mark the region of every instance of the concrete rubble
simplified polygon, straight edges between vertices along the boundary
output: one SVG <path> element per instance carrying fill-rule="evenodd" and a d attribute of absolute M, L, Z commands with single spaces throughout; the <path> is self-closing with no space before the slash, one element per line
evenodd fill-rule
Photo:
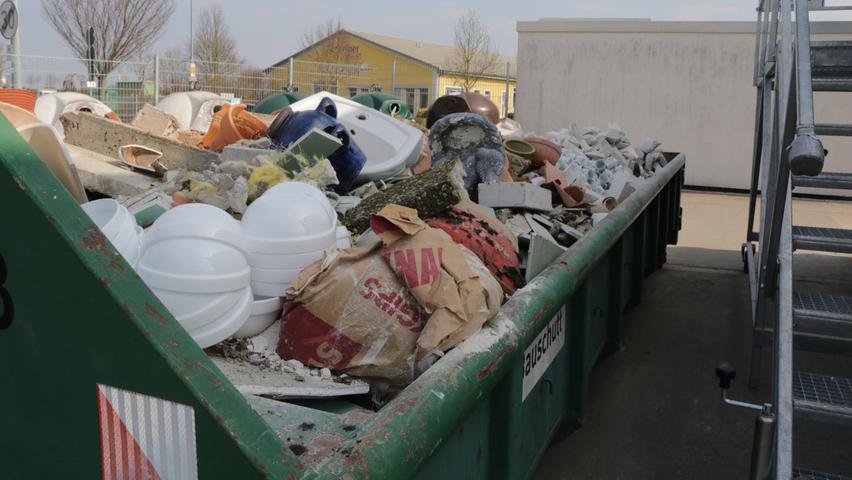
<path fill-rule="evenodd" d="M 333 232 L 304 233 L 304 248 L 293 255 L 301 267 L 293 271 L 290 257 L 271 255 L 270 245 L 297 245 L 301 242 L 273 236 L 316 227 L 316 219 L 307 217 L 302 225 L 269 225 L 267 243 L 251 240 L 251 275 L 275 276 L 276 268 L 293 276 L 291 287 L 268 311 L 271 324 L 257 336 L 225 339 L 207 351 L 241 392 L 278 398 L 321 397 L 364 394 L 374 387 L 373 398 L 387 396 L 391 388 L 411 381 L 440 356 L 475 332 L 495 314 L 500 304 L 551 264 L 621 204 L 668 160 L 659 142 L 651 138 L 634 145 L 616 123 L 605 128 L 570 126 L 536 137 L 511 118 L 496 124 L 484 113 L 445 113 L 429 130 L 418 124 L 425 140 L 403 172 L 356 179 L 362 165 L 372 162 L 344 134 L 331 99 L 323 99 L 315 110 L 269 116 L 251 114 L 243 105 L 232 109 L 255 128 L 247 133 L 234 128 L 224 136 L 230 107 L 222 109 L 218 98 L 206 92 L 197 111 L 177 110 L 183 118 L 146 104 L 129 124 L 73 110 L 60 116 L 68 150 L 86 190 L 116 199 L 131 214 L 139 228 L 155 228 L 159 217 L 186 204 L 204 204 L 229 213 L 231 236 L 240 234 L 240 221 L 256 200 L 276 194 L 282 208 L 307 201 L 329 217 Z M 386 315 L 388 325 L 399 324 L 406 315 L 417 317 L 417 324 L 395 334 L 394 351 L 386 351 L 387 335 L 370 335 L 371 325 L 338 323 L 339 318 L 324 318 L 334 356 L 311 343 L 311 334 L 301 322 L 310 317 L 291 314 L 305 304 L 327 317 L 367 305 L 374 314 L 355 316 L 361 321 Z M 434 290 L 466 282 L 465 294 L 475 290 L 476 316 L 465 328 L 437 327 L 433 318 L 459 310 Z M 368 263 L 396 288 L 360 282 L 347 268 L 367 268 Z M 503 146 L 507 140 L 526 147 L 528 153 L 547 144 L 548 161 Z M 335 328 L 356 330 L 364 344 L 343 345 Z M 402 369 L 374 363 L 374 358 L 406 359 Z M 273 186 L 290 182 L 299 193 L 278 194 Z M 337 293 L 319 307 L 314 300 L 333 287 Z M 416 258 L 414 251 L 438 251 L 437 258 Z M 324 293 L 314 291 L 319 280 L 329 285 Z M 320 127 L 341 130 L 338 136 L 329 135 Z M 174 98 L 171 103 L 195 98 L 188 94 Z M 144 256 L 147 233 L 140 233 Z M 380 219 L 392 218 L 393 229 Z M 346 297 L 346 305 L 332 305 Z M 357 295 L 345 295 L 355 287 Z"/>
<path fill-rule="evenodd" d="M 478 185 L 478 204 L 495 208 L 514 208 L 538 211 L 549 211 L 552 207 L 551 194 L 548 190 L 529 183 L 513 182 L 511 183 L 498 183 L 488 184 L 482 183 Z"/>
<path fill-rule="evenodd" d="M 169 169 L 185 168 L 190 169 L 202 169 L 217 159 L 217 154 L 195 147 L 189 146 L 174 139 L 153 134 L 132 126 L 96 116 L 86 113 L 66 113 L 60 119 L 64 128 L 66 143 L 78 146 L 112 158 L 118 158 L 119 148 L 125 145 L 143 145 L 163 153 L 162 163 Z"/>

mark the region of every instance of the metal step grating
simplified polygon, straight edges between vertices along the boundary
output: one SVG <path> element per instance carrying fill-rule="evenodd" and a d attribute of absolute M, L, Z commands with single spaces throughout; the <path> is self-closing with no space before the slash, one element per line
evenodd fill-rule
<path fill-rule="evenodd" d="M 852 230 L 848 230 L 832 228 L 801 226 L 792 226 L 792 232 L 794 243 L 794 248 L 809 250 L 852 253 Z"/>
<path fill-rule="evenodd" d="M 832 314 L 839 317 L 850 317 L 852 320 L 852 297 L 810 292 L 794 292 L 792 300 L 793 309 L 803 313 L 817 313 Z"/>
<path fill-rule="evenodd" d="M 801 401 L 835 407 L 852 409 L 852 379 L 800 372 L 793 372 L 793 397 L 795 401 Z"/>
<path fill-rule="evenodd" d="M 848 78 L 852 73 L 852 42 L 846 41 L 816 41 L 811 43 L 811 58 L 813 77 L 822 79 L 825 78 Z"/>
<path fill-rule="evenodd" d="M 852 78 L 814 78 L 812 83 L 814 91 L 831 92 L 852 92 Z"/>
<path fill-rule="evenodd" d="M 852 480 L 848 477 L 820 472 L 807 469 L 799 469 L 797 468 L 793 470 L 792 480 Z"/>
<path fill-rule="evenodd" d="M 812 177 L 806 176 L 793 176 L 793 185 L 797 187 L 823 188 L 828 189 L 852 189 L 852 174 L 841 172 L 822 172 L 820 175 Z"/>
<path fill-rule="evenodd" d="M 793 226 L 793 234 L 802 236 L 828 238 L 839 240 L 847 240 L 852 241 L 852 230 L 847 230 L 832 228 L 800 226 Z"/>
<path fill-rule="evenodd" d="M 852 136 L 852 125 L 846 124 L 815 124 L 815 130 L 817 135 L 838 136 Z"/>

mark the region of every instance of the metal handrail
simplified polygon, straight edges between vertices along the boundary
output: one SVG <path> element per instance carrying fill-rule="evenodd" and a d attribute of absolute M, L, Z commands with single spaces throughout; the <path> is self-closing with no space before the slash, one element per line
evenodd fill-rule
<path fill-rule="evenodd" d="M 776 330 L 774 350 L 774 382 L 775 386 L 773 400 L 775 419 L 775 427 L 774 480 L 787 480 L 792 478 L 793 437 L 793 395 L 792 391 L 793 373 L 792 263 L 792 210 L 790 189 L 788 187 L 785 204 L 781 240 L 778 258 L 779 269 L 778 298 L 776 305 Z"/>
<path fill-rule="evenodd" d="M 774 330 L 772 400 L 777 422 L 772 440 L 771 479 L 789 479 L 792 475 L 792 277 L 790 259 L 792 254 L 791 219 L 791 161 L 796 152 L 790 152 L 794 141 L 801 138 L 815 139 L 810 53 L 810 29 L 808 21 L 797 21 L 794 29 L 793 18 L 808 20 L 808 0 L 759 0 L 757 11 L 755 65 L 755 85 L 757 89 L 755 140 L 752 173 L 748 233 L 743 252 L 747 261 L 752 302 L 752 319 L 755 330 Z M 756 386 L 756 373 L 759 369 L 761 348 L 754 344 L 750 385 Z M 760 198 L 759 231 L 754 235 L 755 212 L 758 194 Z"/>

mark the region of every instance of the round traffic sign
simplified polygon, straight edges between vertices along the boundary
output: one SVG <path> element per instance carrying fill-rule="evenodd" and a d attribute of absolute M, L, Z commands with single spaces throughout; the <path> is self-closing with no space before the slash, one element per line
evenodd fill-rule
<path fill-rule="evenodd" d="M 7 39 L 11 39 L 17 31 L 18 25 L 18 12 L 14 3 L 10 0 L 5 0 L 0 6 L 0 35 Z"/>

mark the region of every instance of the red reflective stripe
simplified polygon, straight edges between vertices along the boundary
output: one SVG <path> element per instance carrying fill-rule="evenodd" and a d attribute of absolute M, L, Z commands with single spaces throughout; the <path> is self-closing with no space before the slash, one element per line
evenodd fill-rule
<path fill-rule="evenodd" d="M 100 388 L 97 388 L 99 423 L 99 429 L 102 451 L 101 459 L 102 471 L 102 478 L 105 480 L 113 480 L 114 476 L 112 470 L 114 462 L 112 460 L 112 449 L 109 441 L 110 433 L 111 420 L 106 414 L 107 401 Z"/>
<path fill-rule="evenodd" d="M 121 478 L 127 478 L 133 473 L 138 478 L 143 478 L 147 480 L 161 480 L 159 475 L 110 403 L 99 389 L 99 414 L 101 418 L 101 424 L 107 423 L 107 436 L 103 436 L 103 428 L 101 432 L 102 456 L 102 464 L 104 468 L 104 479 L 109 480 Z M 116 456 L 116 449 L 127 450 Z M 107 468 L 110 461 L 114 468 Z"/>

